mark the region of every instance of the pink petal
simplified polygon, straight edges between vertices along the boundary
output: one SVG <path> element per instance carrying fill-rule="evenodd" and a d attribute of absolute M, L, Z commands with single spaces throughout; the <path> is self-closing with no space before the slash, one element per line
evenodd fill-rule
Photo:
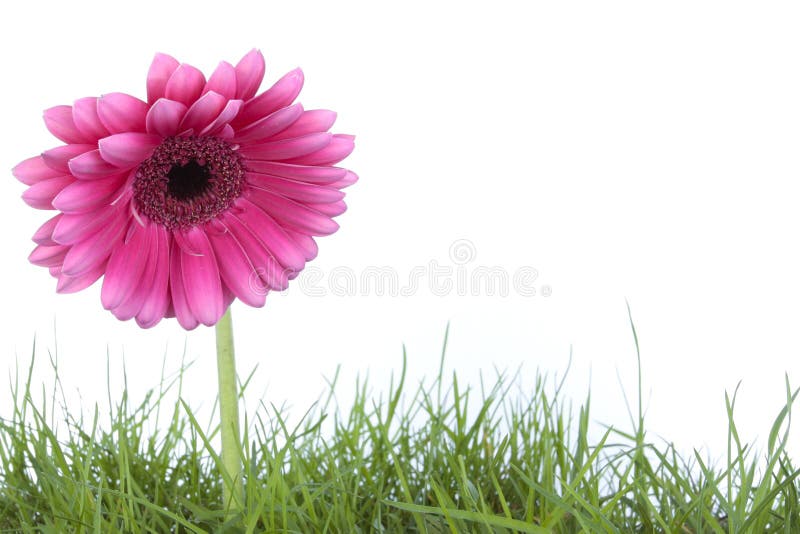
<path fill-rule="evenodd" d="M 62 245 L 70 245 L 88 238 L 103 226 L 107 225 L 116 214 L 118 210 L 116 206 L 109 205 L 97 210 L 88 212 L 72 214 L 63 214 L 57 224 L 53 232 L 53 240 Z"/>
<path fill-rule="evenodd" d="M 148 104 L 130 95 L 122 93 L 110 93 L 100 97 L 97 104 L 98 116 L 103 124 L 111 134 L 127 132 L 144 132 L 146 128 L 146 116 L 149 108 Z"/>
<path fill-rule="evenodd" d="M 327 216 L 302 204 L 278 195 L 261 190 L 252 188 L 247 191 L 248 197 L 265 212 L 278 221 L 300 232 L 319 236 L 332 234 L 339 228 L 338 224 Z"/>
<path fill-rule="evenodd" d="M 266 289 L 258 278 L 258 272 L 242 246 L 233 234 L 225 228 L 223 233 L 213 230 L 207 230 L 207 235 L 215 252 L 222 280 L 230 291 L 243 302 L 251 306 L 260 307 L 264 306 L 266 295 Z"/>
<path fill-rule="evenodd" d="M 274 136 L 272 140 L 285 139 L 301 136 L 316 132 L 324 132 L 329 130 L 335 122 L 337 115 L 335 112 L 327 110 L 309 110 L 304 112 L 298 120 L 285 130 Z"/>
<path fill-rule="evenodd" d="M 153 104 L 148 112 L 146 119 L 146 129 L 149 134 L 156 134 L 165 137 L 174 136 L 178 131 L 178 126 L 186 113 L 188 108 L 182 103 L 163 98 L 160 98 Z"/>
<path fill-rule="evenodd" d="M 124 173 L 96 180 L 77 180 L 63 189 L 52 201 L 53 207 L 65 213 L 75 213 L 91 211 L 108 204 L 118 196 L 128 174 Z"/>
<path fill-rule="evenodd" d="M 285 160 L 299 157 L 320 150 L 329 144 L 333 136 L 329 133 L 315 133 L 297 138 L 246 145 L 241 148 L 240 152 L 245 158 L 249 159 L 273 161 L 278 160 Z"/>
<path fill-rule="evenodd" d="M 202 255 L 201 249 L 195 247 L 192 241 L 188 240 L 186 236 L 186 232 L 178 230 L 179 231 L 173 231 L 171 235 L 172 235 L 173 239 L 179 246 L 182 251 L 188 254 L 195 255 Z"/>
<path fill-rule="evenodd" d="M 165 315 L 170 302 L 169 277 L 170 267 L 170 250 L 171 244 L 167 230 L 161 226 L 155 225 L 156 256 L 150 258 L 154 268 L 151 285 L 144 299 L 143 305 L 136 316 L 137 324 L 143 328 L 150 328 L 159 322 Z"/>
<path fill-rule="evenodd" d="M 240 211 L 234 215 L 247 228 L 253 233 L 270 253 L 283 267 L 292 271 L 299 271 L 305 266 L 305 258 L 295 242 L 293 242 L 280 225 L 264 210 L 257 204 L 241 196 L 236 202 L 236 206 Z M 256 197 L 251 189 L 251 197 Z"/>
<path fill-rule="evenodd" d="M 106 262 L 102 262 L 85 273 L 77 276 L 70 276 L 60 273 L 58 277 L 56 292 L 61 294 L 72 293 L 82 290 L 90 286 L 100 278 L 105 271 Z"/>
<path fill-rule="evenodd" d="M 234 139 L 238 142 L 247 142 L 257 140 L 267 139 L 284 130 L 297 120 L 302 115 L 303 111 L 302 105 L 298 104 L 281 109 L 264 118 L 259 120 L 237 132 Z"/>
<path fill-rule="evenodd" d="M 250 160 L 246 165 L 249 170 L 260 173 L 273 175 L 310 183 L 323 184 L 329 184 L 343 179 L 348 171 L 346 169 L 334 167 L 310 166 L 295 165 L 290 163 Z"/>
<path fill-rule="evenodd" d="M 230 124 L 226 124 L 217 132 L 213 133 L 214 136 L 224 140 L 228 140 L 232 139 L 235 132 Z M 213 134 L 208 134 L 211 135 Z"/>
<path fill-rule="evenodd" d="M 246 177 L 247 181 L 254 187 L 270 191 L 301 202 L 308 202 L 329 203 L 338 201 L 344 197 L 344 193 L 334 188 L 321 185 L 311 184 L 274 176 L 251 172 L 247 172 Z"/>
<path fill-rule="evenodd" d="M 112 309 L 112 313 L 120 320 L 129 320 L 138 314 L 149 297 L 158 265 L 158 255 L 159 245 L 158 241 L 159 225 L 147 223 L 144 228 L 137 223 L 131 226 L 138 226 L 148 236 L 144 239 L 148 242 L 138 251 L 140 255 L 145 257 L 144 267 L 139 277 L 139 282 L 134 284 L 120 303 Z M 129 275 L 128 280 L 134 278 Z M 103 281 L 108 278 L 108 273 Z"/>
<path fill-rule="evenodd" d="M 260 281 L 252 280 L 256 291 L 266 292 L 267 289 L 282 290 L 288 288 L 288 276 L 292 271 L 281 266 L 265 247 L 261 241 L 238 219 L 229 212 L 223 216 L 224 225 L 231 234 L 241 246 L 243 251 L 254 267 Z"/>
<path fill-rule="evenodd" d="M 87 97 L 76 100 L 73 105 L 72 111 L 72 115 L 75 125 L 90 142 L 94 142 L 98 139 L 108 136 L 110 132 L 106 128 L 100 120 L 97 108 L 97 103 L 98 99 L 95 97 Z"/>
<path fill-rule="evenodd" d="M 104 308 L 111 310 L 117 307 L 139 287 L 146 283 L 142 278 L 151 250 L 151 232 L 136 222 L 130 225 L 125 242 L 112 252 L 108 263 L 101 290 L 101 301 Z M 135 315 L 138 309 L 130 316 Z"/>
<path fill-rule="evenodd" d="M 215 92 L 211 91 L 206 93 L 193 103 L 186 113 L 179 127 L 179 130 L 193 129 L 198 132 L 210 124 L 221 112 L 225 107 L 228 101 L 224 96 Z"/>
<path fill-rule="evenodd" d="M 11 171 L 13 176 L 26 185 L 32 185 L 42 180 L 53 178 L 63 175 L 64 173 L 57 170 L 53 169 L 45 163 L 42 156 L 34 156 L 23 161 L 14 167 Z"/>
<path fill-rule="evenodd" d="M 69 276 L 77 276 L 87 273 L 106 261 L 113 250 L 121 245 L 131 219 L 129 212 L 118 207 L 106 226 L 102 228 L 96 233 L 70 247 L 63 263 L 62 272 Z"/>
<path fill-rule="evenodd" d="M 318 254 L 318 246 L 313 237 L 306 234 L 300 233 L 284 227 L 284 230 L 291 239 L 296 243 L 303 253 L 306 261 L 312 261 Z"/>
<path fill-rule="evenodd" d="M 68 165 L 69 160 L 89 151 L 96 149 L 96 145 L 82 144 L 71 144 L 57 147 L 43 152 L 41 156 L 46 165 L 62 174 L 69 174 L 70 172 Z"/>
<path fill-rule="evenodd" d="M 263 79 L 265 71 L 265 62 L 263 56 L 259 50 L 253 49 L 244 56 L 237 64 L 235 68 L 236 82 L 236 98 L 244 100 L 249 100 L 255 95 Z"/>
<path fill-rule="evenodd" d="M 199 254 L 190 253 L 182 249 L 181 267 L 182 269 L 183 283 L 187 301 L 194 317 L 207 326 L 212 326 L 219 320 L 225 311 L 222 290 L 221 280 L 216 258 L 208 238 L 203 230 L 196 226 L 182 232 L 184 238 L 190 243 L 193 250 L 198 250 Z"/>
<path fill-rule="evenodd" d="M 167 83 L 171 76 L 178 67 L 180 63 L 168 54 L 157 53 L 154 58 L 149 69 L 147 77 L 147 94 L 149 103 L 153 103 L 164 96 Z"/>
<path fill-rule="evenodd" d="M 30 206 L 34 208 L 46 210 L 55 209 L 52 203 L 55 197 L 63 190 L 77 181 L 70 175 L 67 175 L 41 181 L 29 187 L 22 195 L 22 199 Z"/>
<path fill-rule="evenodd" d="M 295 158 L 288 161 L 290 163 L 306 165 L 332 165 L 346 158 L 354 150 L 354 137 L 349 135 L 339 134 L 335 134 L 328 145 L 318 151 Z"/>
<path fill-rule="evenodd" d="M 247 101 L 242 112 L 237 118 L 233 127 L 239 127 L 249 124 L 278 110 L 291 104 L 295 99 L 302 88 L 304 78 L 301 69 L 296 69 L 281 77 L 271 88 L 252 99 Z"/>
<path fill-rule="evenodd" d="M 108 177 L 108 176 L 119 173 L 120 169 L 116 166 L 109 163 L 103 158 L 99 149 L 96 149 L 80 155 L 68 161 L 69 171 L 77 178 L 84 180 L 95 180 Z"/>
<path fill-rule="evenodd" d="M 197 327 L 199 323 L 190 310 L 188 303 L 183 281 L 182 268 L 182 260 L 184 256 L 176 241 L 173 240 L 170 255 L 169 282 L 172 308 L 175 316 L 182 327 L 187 330 L 191 330 Z"/>
<path fill-rule="evenodd" d="M 65 143 L 72 144 L 86 143 L 90 141 L 76 126 L 73 118 L 71 106 L 60 105 L 45 110 L 43 116 L 47 129 L 56 137 Z"/>
<path fill-rule="evenodd" d="M 57 246 L 41 246 L 41 245 L 34 248 L 28 258 L 29 261 L 35 265 L 46 267 L 60 267 L 70 247 L 55 245 Z"/>
<path fill-rule="evenodd" d="M 212 74 L 203 90 L 204 94 L 210 91 L 213 91 L 229 99 L 238 98 L 236 89 L 237 87 L 236 72 L 233 66 L 229 62 L 222 61 Z"/>
<path fill-rule="evenodd" d="M 54 246 L 59 244 L 52 239 L 53 231 L 63 214 L 58 214 L 47 221 L 42 225 L 39 228 L 34 234 L 32 240 L 39 245 L 50 246 Z"/>
<path fill-rule="evenodd" d="M 323 204 L 307 203 L 306 206 L 311 209 L 318 212 L 330 217 L 335 217 L 342 214 L 346 211 L 347 207 L 344 201 L 340 201 L 333 203 Z"/>
<path fill-rule="evenodd" d="M 205 85 L 205 79 L 201 71 L 190 65 L 186 64 L 181 64 L 172 74 L 166 85 L 165 94 L 166 98 L 177 101 L 189 106 L 199 97 Z"/>
<path fill-rule="evenodd" d="M 342 179 L 330 184 L 330 186 L 335 188 L 340 189 L 350 186 L 357 182 L 358 178 L 356 174 L 349 170 Z"/>
<path fill-rule="evenodd" d="M 237 115 L 243 104 L 242 100 L 229 100 L 225 107 L 216 118 L 206 127 L 200 133 L 200 135 L 216 136 L 224 138 L 229 138 L 233 137 L 233 130 L 229 124 Z"/>
<path fill-rule="evenodd" d="M 162 139 L 160 136 L 143 133 L 120 133 L 101 139 L 98 143 L 100 154 L 104 160 L 123 169 L 130 168 L 138 165 L 148 158 L 152 155 L 153 150 L 159 145 Z"/>
<path fill-rule="evenodd" d="M 223 283 L 222 287 L 223 297 L 223 309 L 227 310 L 235 299 L 235 296 Z"/>

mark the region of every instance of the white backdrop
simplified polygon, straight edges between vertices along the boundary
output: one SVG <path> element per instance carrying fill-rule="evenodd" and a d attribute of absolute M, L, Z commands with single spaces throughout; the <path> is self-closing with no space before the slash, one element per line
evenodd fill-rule
<path fill-rule="evenodd" d="M 726 424 L 723 394 L 742 380 L 738 414 L 744 437 L 764 436 L 784 399 L 784 373 L 800 386 L 800 277 L 798 187 L 800 132 L 800 7 L 794 2 L 500 2 L 493 4 L 465 2 L 142 2 L 6 3 L 0 8 L 3 120 L 0 137 L 2 244 L 0 367 L 13 373 L 16 358 L 25 365 L 35 335 L 42 356 L 34 382 L 46 379 L 45 351 L 58 348 L 63 385 L 89 406 L 106 398 L 106 350 L 111 355 L 113 387 L 118 389 L 123 352 L 128 364 L 128 384 L 134 395 L 156 385 L 165 352 L 174 370 L 187 343 L 187 358 L 195 360 L 184 395 L 194 407 L 207 404 L 216 388 L 212 330 L 203 327 L 187 335 L 171 319 L 148 331 L 117 321 L 99 305 L 99 286 L 75 295 L 59 296 L 46 270 L 27 264 L 31 234 L 48 217 L 21 202 L 22 187 L 8 171 L 20 160 L 57 144 L 41 123 L 42 109 L 86 96 L 121 90 L 143 97 L 146 68 L 157 50 L 210 72 L 220 59 L 235 61 L 254 46 L 265 52 L 268 84 L 295 66 L 303 67 L 307 82 L 299 100 L 308 108 L 325 107 L 340 112 L 335 131 L 357 134 L 357 149 L 346 163 L 362 177 L 349 191 L 339 234 L 320 240 L 320 255 L 306 278 L 283 295 L 270 295 L 263 310 L 234 306 L 239 369 L 244 374 L 259 364 L 251 394 L 278 405 L 288 402 L 301 414 L 341 363 L 345 380 L 339 397 L 346 402 L 353 377 L 369 370 L 377 394 L 401 363 L 401 343 L 407 344 L 412 382 L 435 371 L 446 323 L 451 322 L 450 364 L 476 385 L 478 372 L 521 365 L 529 384 L 537 367 L 551 374 L 563 371 L 571 346 L 574 356 L 567 393 L 581 402 L 591 381 L 595 421 L 626 425 L 627 417 L 616 373 L 631 394 L 635 389 L 635 355 L 624 303 L 629 299 L 641 340 L 648 428 L 687 449 L 709 444 L 714 455 L 722 455 Z M 458 286 L 488 272 L 511 281 L 506 296 L 499 288 Z M 397 278 L 397 287 L 369 285 L 374 274 Z"/>

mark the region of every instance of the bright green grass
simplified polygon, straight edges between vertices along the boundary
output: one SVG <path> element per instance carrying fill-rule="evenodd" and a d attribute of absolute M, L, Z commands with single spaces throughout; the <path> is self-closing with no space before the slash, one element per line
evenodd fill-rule
<path fill-rule="evenodd" d="M 405 367 L 384 401 L 368 399 L 366 382 L 357 386 L 351 406 L 337 406 L 333 391 L 295 428 L 287 428 L 279 410 L 262 407 L 246 423 L 246 509 L 240 516 L 225 515 L 212 439 L 184 403 L 166 401 L 165 389 L 180 389 L 179 379 L 150 393 L 140 405 L 130 405 L 126 395 L 107 414 L 95 410 L 92 420 L 68 420 L 66 430 L 54 431 L 54 402 L 31 390 L 30 376 L 14 387 L 13 419 L 0 421 L 0 532 L 90 533 L 233 532 L 320 532 L 539 533 L 606 532 L 734 533 L 800 532 L 797 472 L 784 451 L 791 407 L 796 395 L 786 384 L 787 406 L 776 416 L 765 452 L 753 454 L 737 434 L 733 418 L 735 395 L 727 398 L 730 443 L 725 466 L 711 467 L 697 454 L 683 459 L 672 446 L 649 443 L 640 407 L 632 416 L 632 429 L 609 428 L 598 441 L 589 441 L 589 397 L 575 415 L 540 376 L 529 396 L 522 399 L 517 378 L 499 375 L 493 385 L 471 390 L 440 372 L 432 383 L 413 386 L 404 381 Z M 154 420 L 166 413 L 171 419 L 150 432 Z"/>

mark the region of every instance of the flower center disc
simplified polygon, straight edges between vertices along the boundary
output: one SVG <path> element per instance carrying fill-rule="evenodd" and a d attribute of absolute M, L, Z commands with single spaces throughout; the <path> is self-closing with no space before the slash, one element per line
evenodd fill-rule
<path fill-rule="evenodd" d="M 212 137 L 171 137 L 164 140 L 138 168 L 133 183 L 133 195 L 136 209 L 153 221 L 170 229 L 189 227 L 205 223 L 230 207 L 234 200 L 241 195 L 245 172 L 239 156 L 226 141 Z"/>

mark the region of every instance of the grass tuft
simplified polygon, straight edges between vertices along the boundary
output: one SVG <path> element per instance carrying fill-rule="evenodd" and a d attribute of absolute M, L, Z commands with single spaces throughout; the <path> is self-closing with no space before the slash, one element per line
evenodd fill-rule
<path fill-rule="evenodd" d="M 519 395 L 520 376 L 498 373 L 492 384 L 471 388 L 444 374 L 444 350 L 439 373 L 432 382 L 413 387 L 406 384 L 406 358 L 384 401 L 369 398 L 366 380 L 358 383 L 352 403 L 344 408 L 335 403 L 336 377 L 330 382 L 330 392 L 293 427 L 279 408 L 262 406 L 244 420 L 245 508 L 233 518 L 225 509 L 215 447 L 217 429 L 204 429 L 180 395 L 182 372 L 151 390 L 139 404 L 132 404 L 126 393 L 103 413 L 96 407 L 90 418 L 65 416 L 67 424 L 56 425 L 56 399 L 32 390 L 31 373 L 11 385 L 14 402 L 10 419 L 0 421 L 0 532 L 51 533 L 371 532 L 484 533 L 800 533 L 799 472 L 785 453 L 792 408 L 798 394 L 786 379 L 786 404 L 774 420 L 765 455 L 755 456 L 739 435 L 733 418 L 737 392 L 725 397 L 729 427 L 727 463 L 719 468 L 707 465 L 698 453 L 684 459 L 671 444 L 658 446 L 647 441 L 640 401 L 630 429 L 607 428 L 598 441 L 590 441 L 590 395 L 574 414 L 541 374 L 537 376 L 532 391 Z M 63 392 L 54 361 L 55 391 Z M 170 414 L 167 425 L 152 424 L 164 414 Z M 167 393 L 178 391 L 178 402 L 167 401 Z"/>

